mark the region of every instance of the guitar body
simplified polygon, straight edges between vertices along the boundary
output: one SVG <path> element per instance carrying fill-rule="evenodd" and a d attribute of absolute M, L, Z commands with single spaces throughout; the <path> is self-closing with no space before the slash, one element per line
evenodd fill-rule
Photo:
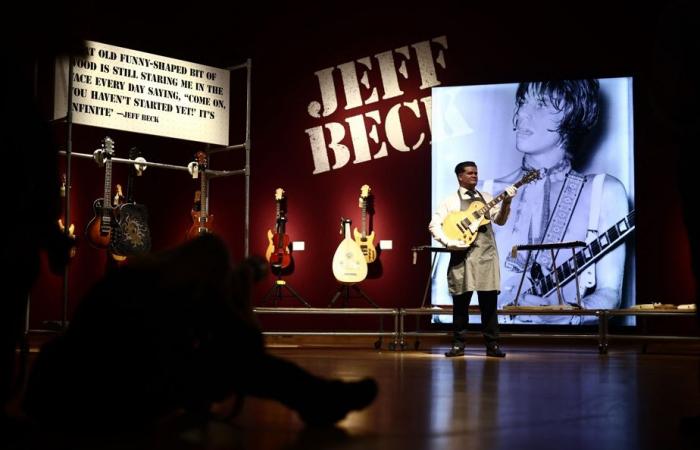
<path fill-rule="evenodd" d="M 359 245 L 367 263 L 371 263 L 375 261 L 377 256 L 376 249 L 373 243 L 375 235 L 374 231 L 367 235 L 363 239 L 362 233 L 355 228 L 353 232 L 355 242 Z"/>
<path fill-rule="evenodd" d="M 103 199 L 96 199 L 93 204 L 94 216 L 87 225 L 85 231 L 89 243 L 94 247 L 100 249 L 105 249 L 109 247 L 111 236 L 111 225 L 103 223 Z"/>
<path fill-rule="evenodd" d="M 115 225 L 112 231 L 112 238 L 110 244 L 110 250 L 113 254 L 123 256 L 131 256 L 146 253 L 151 249 L 151 241 L 150 230 L 148 224 L 148 213 L 145 206 L 137 203 L 125 203 L 118 207 L 115 214 Z"/>
<path fill-rule="evenodd" d="M 367 263 L 361 248 L 355 241 L 347 236 L 339 245 L 333 257 L 332 266 L 334 277 L 340 282 L 344 284 L 354 284 L 362 281 L 366 278 L 368 270 Z"/>
<path fill-rule="evenodd" d="M 193 224 L 190 228 L 187 233 L 187 237 L 190 239 L 194 239 L 200 235 L 213 232 L 212 231 L 211 223 L 213 222 L 214 216 L 210 214 L 205 216 L 201 216 L 201 211 L 192 210 L 191 215 L 193 220 Z"/>
<path fill-rule="evenodd" d="M 291 256 L 289 248 L 290 240 L 289 235 L 276 233 L 273 236 L 272 241 L 275 245 L 275 250 L 271 253 L 269 261 L 272 267 L 284 269 L 288 267 L 291 263 Z"/>
<path fill-rule="evenodd" d="M 445 219 L 442 226 L 443 231 L 449 239 L 460 240 L 468 246 L 471 245 L 477 236 L 479 227 L 490 222 L 485 216 L 481 216 L 478 211 L 485 206 L 483 202 L 473 201 L 467 210 L 463 211 L 457 211 L 449 214 Z"/>

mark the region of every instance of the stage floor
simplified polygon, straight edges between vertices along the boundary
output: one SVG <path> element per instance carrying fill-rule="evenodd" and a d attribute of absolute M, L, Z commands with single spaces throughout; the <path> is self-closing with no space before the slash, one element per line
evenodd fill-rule
<path fill-rule="evenodd" d="M 334 429 L 306 429 L 295 413 L 272 401 L 247 398 L 239 415 L 227 422 L 210 421 L 204 428 L 171 429 L 156 435 L 123 437 L 119 439 L 93 437 L 77 446 L 86 448 L 239 449 L 403 449 L 515 449 L 528 448 L 551 449 L 671 449 L 700 448 L 700 431 L 682 433 L 679 425 L 682 417 L 700 414 L 700 349 L 697 345 L 662 343 L 647 346 L 618 344 L 601 356 L 594 346 L 584 344 L 504 343 L 503 348 L 508 354 L 505 359 L 486 358 L 481 345 L 475 342 L 467 347 L 465 357 L 449 359 L 442 355 L 448 349 L 445 339 L 425 340 L 421 349 L 399 352 L 373 349 L 370 340 L 345 346 L 336 343 L 268 338 L 269 352 L 300 365 L 318 375 L 352 380 L 370 376 L 378 381 L 380 392 L 374 403 L 364 411 L 352 413 Z"/>

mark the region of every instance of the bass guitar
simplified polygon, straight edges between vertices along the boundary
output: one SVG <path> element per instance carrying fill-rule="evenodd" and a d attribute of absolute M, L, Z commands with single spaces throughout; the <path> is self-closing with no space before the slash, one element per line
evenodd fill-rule
<path fill-rule="evenodd" d="M 341 233 L 344 237 L 335 252 L 332 262 L 333 276 L 340 282 L 344 284 L 354 284 L 362 281 L 366 278 L 368 271 L 367 262 L 360 246 L 352 239 L 350 231 L 351 221 L 350 219 L 341 218 Z"/>
<path fill-rule="evenodd" d="M 85 233 L 89 243 L 93 246 L 100 249 L 104 249 L 108 248 L 111 238 L 112 220 L 111 191 L 112 179 L 112 163 L 111 158 L 114 152 L 114 143 L 111 138 L 105 137 L 102 141 L 102 159 L 105 167 L 104 188 L 104 194 L 102 198 L 96 199 L 93 203 L 94 216 L 86 226 Z"/>
<path fill-rule="evenodd" d="M 115 221 L 112 232 L 112 237 L 110 243 L 110 250 L 113 255 L 125 257 L 146 253 L 151 249 L 151 238 L 148 223 L 148 213 L 145 206 L 134 201 L 134 174 L 139 174 L 136 166 L 132 164 L 128 176 L 125 202 L 122 195 L 119 203 L 115 202 L 114 217 Z M 133 160 L 141 155 L 135 147 L 130 150 L 129 159 Z M 117 196 L 121 194 L 120 188 Z"/>
<path fill-rule="evenodd" d="M 353 232 L 354 239 L 360 247 L 367 263 L 371 263 L 375 261 L 377 256 L 375 247 L 373 243 L 375 235 L 374 231 L 367 235 L 367 211 L 369 199 L 370 187 L 364 184 L 361 188 L 361 194 L 359 200 L 359 206 L 361 209 L 361 222 L 362 220 L 361 232 L 355 228 Z"/>
<path fill-rule="evenodd" d="M 287 221 L 285 208 L 281 207 L 285 200 L 284 195 L 284 191 L 281 187 L 275 190 L 276 210 L 276 229 L 275 233 L 268 229 L 268 237 L 269 243 L 266 256 L 272 267 L 278 269 L 283 269 L 288 267 L 291 263 L 291 256 L 289 248 L 290 242 L 289 236 L 285 233 L 286 221 Z"/>
<path fill-rule="evenodd" d="M 191 239 L 198 237 L 199 235 L 212 232 L 211 224 L 214 217 L 208 213 L 208 197 L 207 190 L 208 184 L 206 175 L 207 161 L 207 154 L 202 151 L 198 151 L 195 156 L 197 161 L 200 181 L 199 208 L 197 208 L 197 202 L 195 202 L 195 208 L 192 209 L 191 213 L 193 224 L 187 232 L 187 237 Z"/>
<path fill-rule="evenodd" d="M 479 201 L 472 201 L 468 209 L 464 211 L 459 211 L 451 213 L 445 218 L 442 227 L 444 233 L 450 239 L 462 241 L 468 247 L 473 243 L 477 236 L 479 227 L 490 222 L 488 215 L 489 210 L 494 206 L 506 198 L 507 192 L 504 191 L 486 204 Z M 512 186 L 516 188 L 541 178 L 539 170 L 532 170 Z"/>

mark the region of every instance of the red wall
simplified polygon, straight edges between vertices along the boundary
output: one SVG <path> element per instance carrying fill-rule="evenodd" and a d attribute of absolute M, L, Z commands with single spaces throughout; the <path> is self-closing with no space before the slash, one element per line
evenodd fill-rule
<path fill-rule="evenodd" d="M 263 254 L 267 246 L 266 231 L 274 226 L 275 213 L 274 190 L 282 186 L 288 195 L 287 233 L 293 241 L 305 241 L 306 250 L 294 253 L 295 271 L 285 279 L 314 306 L 326 306 L 338 288 L 332 274 L 331 260 L 341 237 L 338 233 L 340 216 L 350 217 L 358 227 L 361 215 L 357 203 L 361 184 L 369 184 L 375 197 L 373 225 L 377 240 L 393 240 L 393 249 L 381 252 L 377 272 L 360 285 L 381 307 L 419 307 L 429 270 L 429 255 L 420 253 L 417 266 L 412 264 L 411 246 L 429 243 L 428 223 L 430 216 L 430 136 L 419 148 L 405 153 L 389 148 L 387 157 L 355 164 L 313 175 L 314 167 L 307 129 L 377 109 L 382 118 L 395 103 L 430 96 L 430 89 L 420 89 L 415 53 L 406 63 L 409 78 L 400 82 L 405 95 L 317 119 L 310 116 L 306 105 L 320 97 L 316 71 L 444 35 L 449 48 L 443 50 L 446 68 L 436 65 L 436 75 L 442 85 L 492 83 L 545 78 L 635 76 L 636 176 L 638 302 L 692 303 L 695 295 L 687 240 L 676 189 L 676 145 L 664 138 L 665 129 L 657 124 L 650 98 L 654 93 L 648 49 L 655 35 L 642 32 L 653 18 L 629 16 L 627 11 L 611 12 L 609 17 L 596 15 L 596 34 L 583 19 L 580 25 L 568 23 L 567 39 L 553 39 L 548 25 L 556 16 L 542 16 L 541 27 L 524 26 L 521 14 L 501 15 L 455 8 L 424 13 L 392 11 L 279 14 L 253 24 L 238 32 L 211 27 L 199 43 L 172 38 L 138 40 L 138 36 L 116 33 L 106 34 L 91 30 L 88 39 L 218 67 L 232 66 L 252 57 L 252 122 L 250 253 Z M 154 251 L 182 243 L 186 229 L 191 225 L 190 208 L 198 183 L 183 172 L 149 168 L 136 185 L 136 199 L 148 206 Z M 205 145 L 132 133 L 75 126 L 74 152 L 91 153 L 106 134 L 115 139 L 117 156 L 126 157 L 129 147 L 138 146 L 149 160 L 185 166 Z M 243 176 L 211 180 L 210 212 L 215 215 L 214 228 L 227 242 L 235 259 L 243 256 Z M 91 202 L 102 195 L 102 173 L 92 161 L 75 159 L 73 165 L 72 220 L 81 231 L 92 216 Z M 105 252 L 91 248 L 83 238 L 69 272 L 70 314 L 90 285 L 102 275 L 105 265 Z M 61 318 L 61 280 L 44 270 L 32 297 L 32 327 L 39 327 L 42 321 Z M 231 144 L 244 142 L 244 74 L 240 71 L 232 74 Z M 264 319 L 268 326 L 308 326 L 347 329 L 365 325 L 376 320 L 334 317 L 319 320 L 292 317 Z M 212 154 L 210 168 L 235 170 L 243 167 L 243 150 Z M 401 113 L 407 142 L 413 143 L 426 130 L 425 117 L 416 118 L 405 108 Z M 254 294 L 259 301 L 272 285 L 272 276 L 258 285 Z M 115 164 L 114 182 L 126 183 L 126 166 Z M 382 92 L 375 58 L 368 80 Z M 644 181 L 651 178 L 666 187 L 663 191 L 653 189 Z M 57 142 L 64 141 L 65 128 L 56 124 Z M 659 172 L 653 163 L 664 154 L 664 170 Z M 351 306 L 366 306 L 362 298 L 352 298 Z M 342 107 L 344 92 L 338 85 L 336 92 Z M 378 127 L 379 140 L 385 140 L 383 127 Z M 663 220 L 658 220 L 659 205 L 663 206 Z M 296 306 L 296 300 L 288 299 L 282 304 Z M 366 98 L 370 91 L 363 88 L 360 93 Z M 433 52 L 442 46 L 433 43 Z"/>

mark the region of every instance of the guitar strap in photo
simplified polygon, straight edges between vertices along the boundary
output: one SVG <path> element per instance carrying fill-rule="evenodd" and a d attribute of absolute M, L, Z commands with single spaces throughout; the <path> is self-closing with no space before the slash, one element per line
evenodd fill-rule
<path fill-rule="evenodd" d="M 553 212 L 547 225 L 546 231 L 540 243 L 556 243 L 561 242 L 567 229 L 585 181 L 585 176 L 570 171 L 566 176 L 563 186 Z M 543 252 L 538 250 L 534 258 L 541 266 L 551 270 L 554 266 L 550 252 Z"/>
<path fill-rule="evenodd" d="M 591 194 L 591 199 L 589 215 L 589 221 L 585 241 L 587 244 L 598 238 L 598 226 L 602 196 L 603 185 L 605 174 L 602 173 L 595 176 L 592 183 Z M 595 264 L 591 264 L 586 270 L 581 273 L 579 280 L 579 293 L 582 298 L 587 289 L 595 287 Z"/>

